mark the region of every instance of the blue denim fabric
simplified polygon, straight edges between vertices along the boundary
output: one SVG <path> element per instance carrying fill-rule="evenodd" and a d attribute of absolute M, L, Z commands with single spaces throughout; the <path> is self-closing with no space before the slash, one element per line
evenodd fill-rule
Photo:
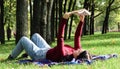
<path fill-rule="evenodd" d="M 31 40 L 28 38 L 24 36 L 20 39 L 16 46 L 13 50 L 11 54 L 12 57 L 15 58 L 24 50 L 25 50 L 30 57 L 34 60 L 45 59 L 46 58 L 46 54 L 49 49 L 51 48 L 47 43 L 39 34 L 35 33 L 31 38 Z"/>

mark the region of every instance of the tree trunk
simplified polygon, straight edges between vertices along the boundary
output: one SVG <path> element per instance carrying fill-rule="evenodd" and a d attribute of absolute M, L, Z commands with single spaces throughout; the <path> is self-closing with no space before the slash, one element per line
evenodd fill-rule
<path fill-rule="evenodd" d="M 66 12 L 66 8 L 67 2 L 69 0 L 63 0 L 65 1 L 64 6 L 64 11 L 63 9 L 64 13 Z"/>
<path fill-rule="evenodd" d="M 102 33 L 103 34 L 107 33 L 108 29 L 108 24 L 109 14 L 110 16 L 109 8 L 106 9 L 106 14 L 105 19 L 103 24 Z"/>
<path fill-rule="evenodd" d="M 68 37 L 69 40 L 71 36 L 72 27 L 73 17 L 73 16 L 71 18 L 69 30 Z M 74 10 L 76 4 L 76 0 L 75 0 L 73 4 L 72 11 Z"/>
<path fill-rule="evenodd" d="M 111 6 L 114 2 L 114 0 L 109 0 L 109 4 L 107 8 L 106 9 L 106 14 L 105 19 L 103 24 L 102 33 L 103 34 L 107 33 L 108 29 L 108 22 L 110 13 L 111 7 Z"/>
<path fill-rule="evenodd" d="M 29 0 L 30 9 L 30 36 L 32 36 L 32 32 L 31 31 L 33 29 L 31 29 L 33 22 L 33 5 L 32 4 L 33 0 Z"/>
<path fill-rule="evenodd" d="M 46 40 L 47 38 L 46 37 L 46 33 L 49 33 L 47 32 L 46 31 L 47 27 L 46 29 L 47 21 L 47 1 L 45 0 L 41 0 L 41 9 L 39 14 L 41 14 L 40 19 L 40 33 L 42 37 Z"/>
<path fill-rule="evenodd" d="M 16 24 L 17 22 L 16 27 L 16 44 L 22 36 L 27 36 L 28 32 L 28 0 L 17 0 L 17 4 L 16 17 Z"/>
<path fill-rule="evenodd" d="M 118 21 L 118 32 L 120 32 L 120 23 Z"/>
<path fill-rule="evenodd" d="M 68 22 L 67 22 L 65 28 L 65 32 L 64 37 L 65 41 L 67 39 L 68 27 Z M 70 12 L 72 4 L 72 0 L 69 1 L 68 10 L 66 11 Z"/>
<path fill-rule="evenodd" d="M 57 33 L 58 27 L 59 23 L 58 25 L 58 8 L 59 10 L 58 5 L 58 0 L 55 0 L 55 27 L 56 31 L 55 32 L 57 38 Z"/>
<path fill-rule="evenodd" d="M 94 13 L 95 7 L 94 0 L 92 0 L 91 8 L 91 12 L 90 23 L 90 35 L 93 34 L 94 34 Z"/>
<path fill-rule="evenodd" d="M 63 0 L 59 0 L 59 24 L 60 22 L 62 17 L 63 9 L 62 8 Z"/>
<path fill-rule="evenodd" d="M 51 18 L 51 32 L 52 36 L 51 34 L 51 40 L 54 41 L 56 40 L 54 39 L 56 34 L 55 33 L 56 29 L 55 31 L 55 0 L 54 0 L 52 9 Z"/>
<path fill-rule="evenodd" d="M 1 44 L 5 44 L 5 39 L 4 26 L 4 0 L 0 0 L 0 38 Z"/>
<path fill-rule="evenodd" d="M 47 17 L 47 31 L 46 35 L 47 39 L 46 39 L 49 44 L 51 43 L 51 23 L 52 25 L 51 20 L 51 15 L 53 4 L 53 0 L 52 0 L 48 2 L 47 5 L 48 10 L 46 11 L 48 11 L 47 14 L 48 12 Z"/>
<path fill-rule="evenodd" d="M 31 28 L 31 35 L 35 33 L 39 33 L 46 41 L 46 31 L 47 17 L 47 4 L 46 0 L 33 0 L 33 4 L 34 2 L 33 7 L 33 21 L 31 25 L 32 25 Z"/>
<path fill-rule="evenodd" d="M 83 29 L 83 34 L 86 35 L 88 34 L 88 29 L 89 21 L 89 17 L 85 17 L 85 20 L 83 21 L 85 21 Z M 84 3 L 84 8 L 88 10 L 89 10 L 89 5 L 90 7 L 89 0 L 85 0 Z"/>
<path fill-rule="evenodd" d="M 39 33 L 40 35 L 40 22 L 41 12 L 40 14 L 41 10 L 41 6 L 40 8 L 41 4 L 41 0 L 33 0 L 33 21 L 31 25 L 31 35 L 33 35 L 35 33 Z"/>

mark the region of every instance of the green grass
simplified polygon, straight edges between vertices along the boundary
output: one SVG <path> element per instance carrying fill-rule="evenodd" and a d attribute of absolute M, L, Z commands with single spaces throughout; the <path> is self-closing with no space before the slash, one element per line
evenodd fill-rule
<path fill-rule="evenodd" d="M 43 66 L 45 67 L 40 67 L 36 65 L 33 64 L 21 65 L 16 62 L 19 60 L 8 61 L 4 61 L 8 56 L 13 48 L 15 47 L 15 42 L 13 38 L 11 41 L 6 41 L 6 44 L 2 45 L 0 45 L 0 69 L 39 69 L 37 68 L 42 69 L 119 69 L 120 61 L 119 57 L 117 58 L 107 59 L 109 60 L 104 61 L 100 61 L 100 60 L 95 62 L 91 65 L 81 64 L 83 65 L 61 65 L 57 66 L 57 65 L 51 67 Z M 101 54 L 106 54 L 117 53 L 119 56 L 120 52 L 120 33 L 118 32 L 110 32 L 112 33 L 103 34 L 105 35 L 97 34 L 93 35 L 83 36 L 81 40 L 82 48 L 89 50 L 92 54 L 100 55 Z M 73 46 L 74 45 L 73 41 L 73 37 L 71 40 L 66 40 L 65 43 L 66 43 Z M 52 43 L 52 46 L 55 46 L 56 44 L 56 42 Z"/>

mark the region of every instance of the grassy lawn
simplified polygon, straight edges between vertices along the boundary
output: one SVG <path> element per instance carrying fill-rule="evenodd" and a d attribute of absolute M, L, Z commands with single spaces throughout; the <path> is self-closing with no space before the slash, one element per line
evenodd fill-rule
<path fill-rule="evenodd" d="M 48 67 L 47 66 L 41 67 L 38 66 L 33 64 L 21 65 L 16 62 L 19 60 L 8 61 L 4 61 L 8 56 L 13 48 L 15 47 L 15 42 L 13 38 L 11 41 L 7 41 L 6 44 L 2 45 L 0 45 L 0 69 L 39 69 L 37 68 L 42 69 L 119 69 L 120 61 L 119 57 L 117 58 L 107 59 L 109 60 L 103 61 L 96 61 L 91 65 L 81 64 L 83 65 L 63 65 Z M 119 56 L 120 52 L 120 33 L 118 32 L 111 32 L 113 33 L 108 33 L 103 35 L 99 34 L 91 35 L 87 36 L 83 36 L 81 40 L 82 48 L 89 50 L 92 54 L 101 55 L 106 54 L 117 53 Z M 73 38 L 70 40 L 66 40 L 65 43 L 72 45 L 73 45 Z M 57 44 L 53 43 L 52 46 L 54 46 Z"/>

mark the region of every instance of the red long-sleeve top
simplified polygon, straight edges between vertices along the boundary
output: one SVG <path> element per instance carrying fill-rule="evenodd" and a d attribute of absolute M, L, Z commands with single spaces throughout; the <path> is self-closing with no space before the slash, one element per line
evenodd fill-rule
<path fill-rule="evenodd" d="M 61 23 L 60 21 L 60 25 L 58 31 L 57 42 L 57 46 L 49 50 L 48 51 L 46 55 L 46 58 L 52 61 L 59 62 L 63 59 L 61 58 L 64 57 L 64 56 L 73 54 L 73 51 L 77 49 L 81 48 L 80 41 L 81 36 L 82 32 L 82 29 L 84 22 L 80 21 L 76 30 L 75 34 L 74 43 L 74 47 L 72 47 L 69 45 L 64 44 L 64 39 L 63 34 L 64 36 L 64 31 L 67 20 L 67 19 L 62 18 Z"/>

